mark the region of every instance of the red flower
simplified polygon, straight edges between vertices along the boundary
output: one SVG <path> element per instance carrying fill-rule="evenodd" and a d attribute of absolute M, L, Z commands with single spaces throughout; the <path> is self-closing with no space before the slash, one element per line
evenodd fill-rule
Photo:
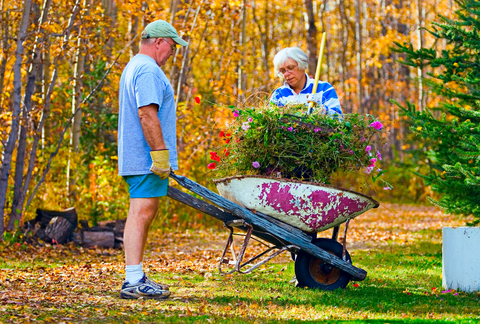
<path fill-rule="evenodd" d="M 353 284 L 354 287 L 359 287 L 359 284 L 355 284 L 357 283 Z"/>
<path fill-rule="evenodd" d="M 207 168 L 211 169 L 215 169 L 216 166 L 214 162 L 209 164 L 208 163 Z"/>
<path fill-rule="evenodd" d="M 212 154 L 211 159 L 215 161 L 220 162 L 220 157 L 217 155 L 213 155 Z"/>
<path fill-rule="evenodd" d="M 226 138 L 226 140 L 227 145 L 230 141 L 229 137 L 227 140 Z"/>
<path fill-rule="evenodd" d="M 217 155 L 217 153 L 213 151 L 208 154 L 212 155 L 210 156 Z"/>
<path fill-rule="evenodd" d="M 197 104 L 201 104 L 200 103 L 201 100 L 199 96 L 195 96 L 195 98 L 194 99 Z"/>
<path fill-rule="evenodd" d="M 225 156 L 228 156 L 229 154 L 230 153 L 228 149 L 224 149 Z"/>
<path fill-rule="evenodd" d="M 237 139 L 236 142 L 239 143 L 240 141 L 240 139 Z"/>
<path fill-rule="evenodd" d="M 226 136 L 229 137 L 232 135 L 229 133 L 227 133 Z"/>
<path fill-rule="evenodd" d="M 225 135 L 225 134 L 222 130 L 219 135 L 220 137 L 224 137 Z"/>

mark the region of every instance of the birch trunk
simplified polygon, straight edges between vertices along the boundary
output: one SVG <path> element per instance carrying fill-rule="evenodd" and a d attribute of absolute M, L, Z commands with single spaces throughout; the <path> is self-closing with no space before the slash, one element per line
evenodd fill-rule
<path fill-rule="evenodd" d="M 421 49 L 423 46 L 424 41 L 423 38 L 423 32 L 421 28 L 423 27 L 422 0 L 416 0 L 417 13 L 416 16 L 417 33 L 418 47 L 416 48 Z M 423 111 L 425 104 L 425 100 L 424 96 L 423 85 L 424 73 L 422 67 L 417 67 L 418 85 L 418 107 L 419 111 Z"/>
<path fill-rule="evenodd" d="M 52 0 L 44 0 L 42 12 L 40 18 L 32 56 L 32 62 L 29 68 L 27 76 L 27 83 L 24 96 L 24 105 L 22 111 L 22 118 L 23 122 L 20 127 L 20 135 L 17 147 L 17 153 L 15 166 L 14 187 L 14 193 L 11 211 L 7 229 L 12 231 L 16 220 L 20 221 L 22 217 L 24 201 L 27 188 L 24 187 L 24 170 L 26 154 L 27 140 L 27 135 L 29 131 L 29 125 L 31 124 L 30 115 L 32 108 L 32 103 L 31 99 L 35 89 L 35 83 L 41 67 L 41 52 L 43 39 L 39 39 L 43 29 L 42 25 L 47 21 L 48 13 Z"/>
<path fill-rule="evenodd" d="M 364 112 L 363 102 L 362 81 L 362 38 L 361 31 L 360 8 L 360 0 L 355 0 L 355 27 L 356 49 L 356 61 L 357 83 L 358 83 L 357 90 L 357 94 L 358 112 L 362 115 Z"/>
<path fill-rule="evenodd" d="M 246 0 L 243 0 L 242 9 L 242 31 L 240 35 L 240 42 L 242 49 L 242 55 L 240 63 L 238 70 L 238 98 L 239 102 L 243 102 L 245 97 L 244 92 L 245 90 L 246 76 L 244 72 L 245 66 L 245 56 L 246 50 L 245 52 L 246 34 Z"/>
<path fill-rule="evenodd" d="M 67 188 L 68 198 L 72 204 L 72 202 L 76 201 L 77 192 L 76 191 L 76 165 L 75 158 L 78 154 L 79 150 L 81 126 L 82 120 L 82 110 L 80 107 L 83 84 L 81 79 L 84 69 L 84 43 L 82 38 L 83 26 L 79 25 L 77 40 L 77 46 L 75 54 L 73 82 L 72 109 L 72 113 L 74 115 L 70 137 L 70 151 L 67 169 Z M 86 0 L 84 0 L 82 5 L 86 11 L 87 4 Z M 80 21 L 82 20 L 80 16 Z"/>
<path fill-rule="evenodd" d="M 13 82 L 13 94 L 12 121 L 9 136 L 3 152 L 3 158 L 0 173 L 0 240 L 3 240 L 4 228 L 4 213 L 9 176 L 13 152 L 17 141 L 20 120 L 22 88 L 21 77 L 21 70 L 24 51 L 23 43 L 26 37 L 26 33 L 29 21 L 30 10 L 32 1 L 30 0 L 25 0 L 24 5 L 21 24 L 19 29 L 15 54 L 15 62 L 13 66 L 13 71 L 14 75 Z"/>

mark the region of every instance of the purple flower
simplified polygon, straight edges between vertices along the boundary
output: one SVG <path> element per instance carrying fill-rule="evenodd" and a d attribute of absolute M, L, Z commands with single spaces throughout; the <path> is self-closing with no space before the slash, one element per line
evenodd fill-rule
<path fill-rule="evenodd" d="M 392 190 L 392 188 L 387 186 L 382 189 L 384 190 Z"/>
<path fill-rule="evenodd" d="M 248 122 L 244 122 L 241 127 L 244 131 L 248 130 L 250 127 L 249 123 Z"/>
<path fill-rule="evenodd" d="M 321 128 L 315 128 L 314 131 L 315 133 L 321 131 Z"/>
<path fill-rule="evenodd" d="M 371 150 L 371 146 L 370 145 L 366 146 L 366 150 L 365 148 L 366 152 L 369 152 Z"/>
<path fill-rule="evenodd" d="M 253 120 L 252 116 L 251 118 L 250 116 L 248 119 L 248 122 L 252 122 Z"/>
<path fill-rule="evenodd" d="M 381 130 L 383 126 L 381 122 L 377 121 L 373 122 L 370 125 L 370 127 L 372 127 L 378 130 Z"/>
<path fill-rule="evenodd" d="M 260 167 L 260 163 L 258 161 L 254 161 L 252 164 L 253 167 L 255 168 L 259 168 Z"/>
<path fill-rule="evenodd" d="M 376 155 L 379 161 L 383 160 L 382 159 L 382 158 L 381 154 L 378 150 Z"/>
<path fill-rule="evenodd" d="M 288 131 L 292 132 L 293 131 L 293 127 L 289 127 L 288 130 Z"/>
<path fill-rule="evenodd" d="M 350 150 L 350 154 L 354 155 L 352 154 L 354 154 L 353 150 Z"/>
<path fill-rule="evenodd" d="M 234 117 L 238 117 L 239 115 L 239 113 L 236 109 L 233 113 Z"/>
<path fill-rule="evenodd" d="M 377 168 L 377 172 L 381 172 L 382 170 L 383 169 Z"/>
<path fill-rule="evenodd" d="M 362 137 L 361 140 L 362 143 L 366 141 L 366 139 Z"/>
<path fill-rule="evenodd" d="M 376 158 L 372 158 L 371 160 L 370 158 L 370 163 L 369 167 L 373 167 L 372 168 L 374 167 L 376 162 L 377 162 L 377 159 Z"/>

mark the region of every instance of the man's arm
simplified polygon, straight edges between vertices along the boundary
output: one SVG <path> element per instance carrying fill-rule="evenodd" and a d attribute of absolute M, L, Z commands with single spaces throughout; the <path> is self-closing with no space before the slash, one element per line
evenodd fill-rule
<path fill-rule="evenodd" d="M 138 113 L 140 121 L 144 136 L 152 151 L 158 150 L 162 150 L 167 148 L 164 141 L 160 122 L 157 115 L 158 109 L 158 105 L 154 104 L 149 104 L 151 105 L 141 107 L 138 109 Z"/>
<path fill-rule="evenodd" d="M 138 113 L 144 136 L 151 149 L 150 153 L 152 160 L 152 165 L 149 169 L 162 179 L 167 179 L 170 173 L 171 166 L 169 162 L 169 152 L 165 144 L 159 119 L 157 115 L 158 105 L 154 104 L 138 108 Z"/>

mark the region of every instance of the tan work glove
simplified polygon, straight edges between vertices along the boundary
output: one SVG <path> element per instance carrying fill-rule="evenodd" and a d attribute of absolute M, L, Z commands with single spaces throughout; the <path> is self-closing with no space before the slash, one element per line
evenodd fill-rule
<path fill-rule="evenodd" d="M 167 179 L 169 176 L 171 168 L 171 166 L 169 162 L 169 151 L 170 150 L 166 149 L 164 150 L 150 151 L 151 156 L 152 160 L 152 165 L 150 169 L 153 173 L 157 175 L 162 179 Z"/>

